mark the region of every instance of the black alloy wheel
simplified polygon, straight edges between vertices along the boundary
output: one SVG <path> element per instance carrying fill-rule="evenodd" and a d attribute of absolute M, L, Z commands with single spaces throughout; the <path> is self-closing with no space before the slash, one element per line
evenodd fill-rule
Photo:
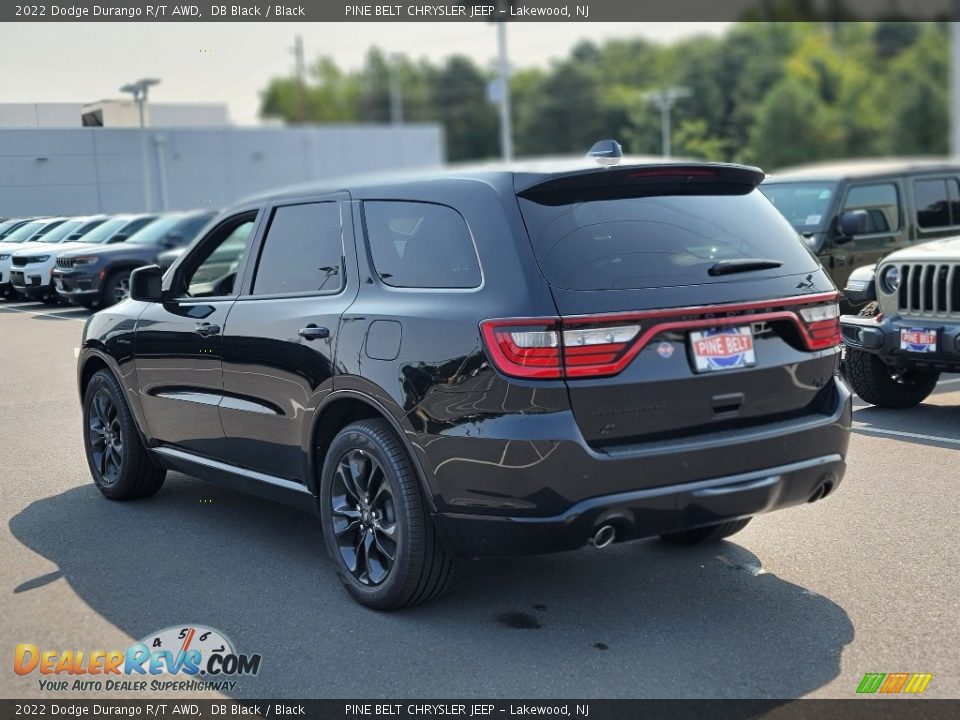
<path fill-rule="evenodd" d="M 393 494 L 383 469 L 375 457 L 359 449 L 353 449 L 342 456 L 337 463 L 331 496 L 331 512 L 340 555 L 348 570 L 359 583 L 367 586 L 380 584 L 385 580 L 393 567 L 397 555 L 398 528 L 396 510 Z"/>
<path fill-rule="evenodd" d="M 368 419 L 355 422 L 343 428 L 326 448 L 318 448 L 318 454 L 324 458 L 320 475 L 319 504 L 325 546 L 334 563 L 341 583 L 354 599 L 365 606 L 380 610 L 396 609 L 429 601 L 440 594 L 447 586 L 452 576 L 454 563 L 436 533 L 416 469 L 398 436 L 386 419 Z"/>
<path fill-rule="evenodd" d="M 118 412 L 109 392 L 104 388 L 100 388 L 94 394 L 88 409 L 87 425 L 91 459 L 99 474 L 101 482 L 106 486 L 114 485 L 120 474 L 123 458 L 123 441 Z"/>
<path fill-rule="evenodd" d="M 114 500 L 124 500 L 147 497 L 157 492 L 163 484 L 166 471 L 152 459 L 145 447 L 118 382 L 109 370 L 102 369 L 93 374 L 85 389 L 83 401 L 84 447 L 89 469 L 94 482 L 103 495 Z"/>

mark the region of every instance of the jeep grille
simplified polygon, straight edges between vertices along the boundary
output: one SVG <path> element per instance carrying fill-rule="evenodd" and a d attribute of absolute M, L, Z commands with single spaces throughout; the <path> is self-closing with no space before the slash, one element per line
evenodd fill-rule
<path fill-rule="evenodd" d="M 901 315 L 916 316 L 938 316 L 942 317 L 960 314 L 960 263 L 919 264 L 906 263 L 900 265 L 901 279 L 898 295 L 898 309 Z"/>
<path fill-rule="evenodd" d="M 62 258 L 57 258 L 56 263 L 56 267 L 63 269 L 72 269 L 73 265 L 72 259 Z"/>

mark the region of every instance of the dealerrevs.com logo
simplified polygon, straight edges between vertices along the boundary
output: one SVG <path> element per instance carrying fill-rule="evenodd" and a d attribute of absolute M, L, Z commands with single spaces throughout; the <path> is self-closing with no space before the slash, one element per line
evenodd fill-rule
<path fill-rule="evenodd" d="M 237 685 L 236 676 L 255 676 L 260 670 L 261 654 L 242 654 L 235 651 L 233 643 L 220 631 L 199 625 L 174 626 L 152 634 L 123 650 L 68 650 L 42 649 L 31 643 L 20 643 L 15 647 L 14 672 L 21 676 L 39 675 L 38 681 L 41 691 L 116 691 L 120 692 L 197 690 L 232 691 Z"/>

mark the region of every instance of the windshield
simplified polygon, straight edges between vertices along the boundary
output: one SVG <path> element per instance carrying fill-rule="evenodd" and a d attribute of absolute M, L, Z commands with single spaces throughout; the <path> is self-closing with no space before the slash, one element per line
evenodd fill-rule
<path fill-rule="evenodd" d="M 812 271 L 817 265 L 792 228 L 757 190 L 741 195 L 676 195 L 591 201 L 559 205 L 545 205 L 521 198 L 521 211 L 531 237 L 537 259 L 548 282 L 555 287 L 571 290 L 617 290 L 677 286 L 731 281 L 734 276 L 720 275 L 710 270 L 723 261 L 758 259 L 770 261 L 771 266 L 752 272 L 750 277 L 770 277 Z"/>
<path fill-rule="evenodd" d="M 829 219 L 830 206 L 836 190 L 836 183 L 814 182 L 773 182 L 761 184 L 759 189 L 800 233 L 810 233 L 824 230 Z"/>
<path fill-rule="evenodd" d="M 97 218 L 92 220 L 82 221 L 80 225 L 66 238 L 65 242 L 75 242 L 106 221 L 106 218 Z"/>
<path fill-rule="evenodd" d="M 0 240 L 6 235 L 14 231 L 18 226 L 23 224 L 23 220 L 12 219 L 0 223 Z"/>
<path fill-rule="evenodd" d="M 40 221 L 33 221 L 22 226 L 3 239 L 2 242 L 24 242 L 39 229 L 45 224 Z"/>
<path fill-rule="evenodd" d="M 128 238 L 125 242 L 131 244 L 135 244 L 156 245 L 172 229 L 182 222 L 183 216 L 172 216 L 162 217 L 136 232 Z"/>
<path fill-rule="evenodd" d="M 82 224 L 82 220 L 71 220 L 65 222 L 49 231 L 38 239 L 45 243 L 60 243 L 65 239 L 77 228 Z"/>
<path fill-rule="evenodd" d="M 78 242 L 92 244 L 102 244 L 124 227 L 130 222 L 130 218 L 114 218 L 106 221 L 83 236 Z"/>

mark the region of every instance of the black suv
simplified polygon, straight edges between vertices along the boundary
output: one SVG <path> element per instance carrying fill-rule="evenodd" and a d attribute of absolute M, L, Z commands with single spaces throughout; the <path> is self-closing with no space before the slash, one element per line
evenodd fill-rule
<path fill-rule="evenodd" d="M 754 515 L 823 498 L 836 488 L 844 473 L 851 414 L 850 394 L 838 379 L 838 292 L 789 224 L 756 188 L 764 174 L 755 168 L 716 164 L 630 165 L 605 168 L 586 167 L 464 170 L 390 181 L 346 182 L 261 196 L 224 213 L 164 275 L 154 266 L 133 271 L 130 300 L 91 316 L 85 327 L 78 369 L 86 454 L 95 483 L 108 499 L 138 498 L 158 492 L 168 468 L 319 510 L 325 545 L 347 590 L 361 603 L 384 610 L 429 600 L 447 585 L 454 558 L 552 552 L 658 535 L 681 544 L 714 541 L 740 531 Z"/>

